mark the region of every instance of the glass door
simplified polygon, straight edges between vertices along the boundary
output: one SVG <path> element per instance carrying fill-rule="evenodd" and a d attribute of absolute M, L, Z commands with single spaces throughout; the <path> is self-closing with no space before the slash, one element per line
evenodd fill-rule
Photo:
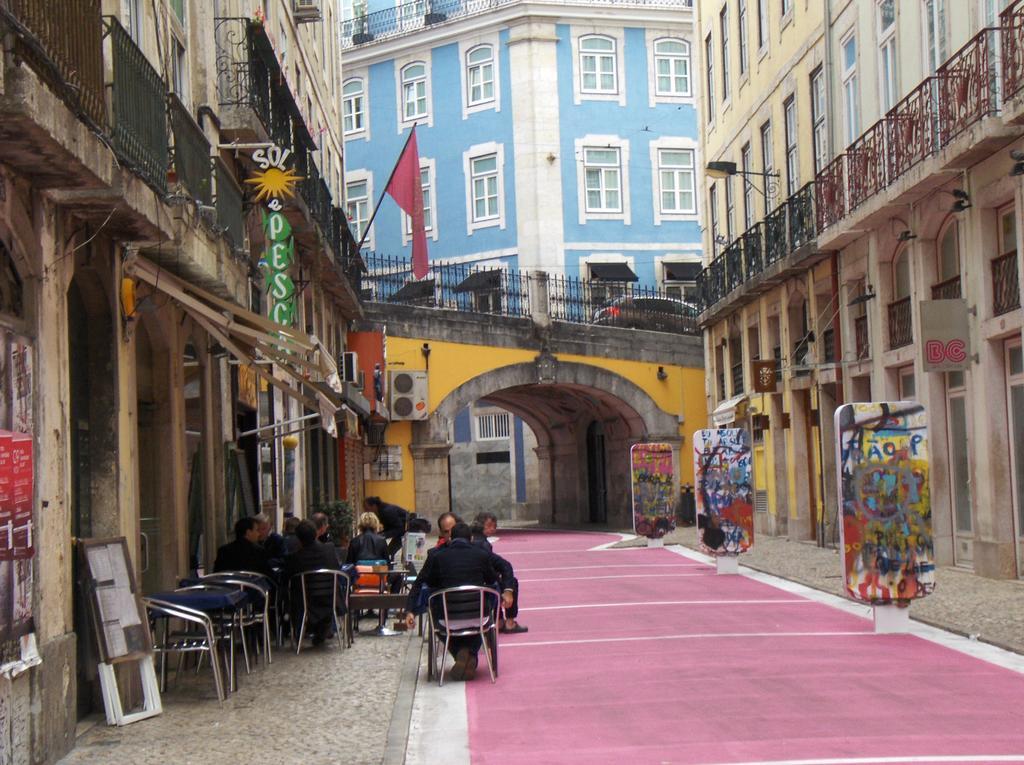
<path fill-rule="evenodd" d="M 1009 432 L 1013 518 L 1016 543 L 1016 560 L 1018 577 L 1024 577 L 1022 566 L 1024 559 L 1024 480 L 1024 354 L 1021 342 L 1017 341 L 1005 343 L 1005 364 L 1007 383 L 1007 421 Z"/>
<path fill-rule="evenodd" d="M 969 460 L 970 448 L 966 401 L 965 372 L 947 372 L 947 422 L 950 487 L 953 515 L 954 545 L 954 561 L 957 566 L 973 567 L 973 527 L 970 464 Z"/>

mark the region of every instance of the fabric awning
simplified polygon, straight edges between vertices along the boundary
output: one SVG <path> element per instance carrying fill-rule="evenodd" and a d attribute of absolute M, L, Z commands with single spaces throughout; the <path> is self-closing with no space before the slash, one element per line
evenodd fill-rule
<path fill-rule="evenodd" d="M 434 297 L 435 282 L 434 279 L 423 279 L 425 280 L 412 281 L 405 283 L 401 288 L 388 298 L 388 302 L 399 302 L 425 299 Z"/>
<path fill-rule="evenodd" d="M 501 285 L 501 276 L 502 272 L 499 270 L 486 270 L 474 272 L 470 274 L 454 288 L 453 292 L 468 292 L 484 290 L 491 290 L 500 289 Z"/>
<path fill-rule="evenodd" d="M 342 391 L 335 360 L 317 338 L 279 324 L 195 286 L 158 267 L 144 258 L 137 258 L 126 271 L 174 299 L 191 318 L 240 362 L 250 368 L 258 377 L 321 416 L 324 429 L 333 435 L 337 433 L 335 417 L 340 405 L 323 391 L 314 387 L 305 394 L 301 389 L 315 380 L 338 395 Z M 265 360 L 273 361 L 270 365 L 260 362 Z"/>
<path fill-rule="evenodd" d="M 747 394 L 742 394 L 721 402 L 712 413 L 712 420 L 715 426 L 722 427 L 732 424 L 741 413 L 746 404 Z"/>
<path fill-rule="evenodd" d="M 663 262 L 665 281 L 695 281 L 704 266 L 699 262 Z"/>
<path fill-rule="evenodd" d="M 590 275 L 592 279 L 603 281 L 626 282 L 635 282 L 639 279 L 628 264 L 624 262 L 614 262 L 610 263 L 589 263 Z"/>

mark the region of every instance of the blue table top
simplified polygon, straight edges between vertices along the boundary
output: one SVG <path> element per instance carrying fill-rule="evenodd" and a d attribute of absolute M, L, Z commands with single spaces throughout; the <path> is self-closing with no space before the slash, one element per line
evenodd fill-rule
<path fill-rule="evenodd" d="M 244 592 L 235 588 L 220 587 L 201 590 L 171 591 L 149 594 L 150 598 L 201 611 L 232 610 L 245 603 L 247 598 Z"/>

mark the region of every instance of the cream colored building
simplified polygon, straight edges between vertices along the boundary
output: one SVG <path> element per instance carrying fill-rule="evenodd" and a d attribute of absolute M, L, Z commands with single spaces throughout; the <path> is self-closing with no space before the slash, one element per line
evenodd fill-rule
<path fill-rule="evenodd" d="M 341 2 L 305 3 L 301 14 L 286 0 L 265 0 L 255 23 L 252 3 L 197 0 L 13 0 L 0 4 L 0 361 L 0 429 L 28 435 L 34 450 L 31 524 L 34 555 L 0 563 L 0 763 L 55 762 L 71 747 L 78 718 L 101 710 L 91 626 L 77 605 L 75 537 L 126 537 L 138 586 L 144 593 L 170 588 L 197 568 L 210 569 L 237 516 L 264 509 L 279 517 L 340 494 L 339 442 L 325 434 L 319 408 L 339 415 L 347 401 L 316 387 L 344 346 L 349 321 L 361 311 L 345 272 L 349 241 L 341 194 L 340 59 L 337 35 Z M 273 143 L 291 150 L 287 163 L 303 178 L 283 206 L 295 237 L 296 353 L 271 365 L 278 325 L 267 326 L 267 289 L 259 264 L 266 246 L 254 189 L 244 182 L 259 170 L 252 153 Z M 355 424 L 350 416 L 338 422 L 341 437 Z M 271 426 L 304 417 L 293 429 Z M 346 404 L 356 409 L 361 397 L 352 392 Z M 248 364 L 260 344 L 261 363 Z"/>
<path fill-rule="evenodd" d="M 1021 541 L 1024 524 L 1024 403 L 1019 282 L 1021 172 L 1010 151 L 1020 149 L 1022 10 L 1004 10 L 1005 2 L 934 0 L 737 2 L 699 2 L 701 33 L 714 52 L 715 106 L 702 143 L 705 162 L 727 160 L 743 166 L 743 145 L 752 145 L 752 170 L 772 167 L 780 173 L 779 207 L 765 218 L 761 205 L 752 232 L 738 216 L 730 237 L 723 180 L 708 179 L 706 189 L 723 242 L 703 273 L 709 409 L 754 429 L 759 530 L 834 544 L 837 509 L 832 418 L 836 405 L 849 401 L 916 399 L 929 411 L 932 462 L 931 490 L 937 559 L 995 577 L 1024 576 Z M 924 371 L 921 301 L 961 297 L 968 303 L 971 358 L 967 370 L 947 373 Z M 752 360 L 778 358 L 778 393 L 753 394 Z M 751 86 L 740 75 L 739 8 L 746 7 Z M 729 16 L 730 100 L 723 103 L 721 21 Z M 758 154 L 760 126 L 770 117 L 773 128 L 770 164 Z M 769 44 L 762 58 L 758 43 L 758 14 L 765 9 Z M 736 211 L 743 210 L 741 177 L 732 178 Z"/>

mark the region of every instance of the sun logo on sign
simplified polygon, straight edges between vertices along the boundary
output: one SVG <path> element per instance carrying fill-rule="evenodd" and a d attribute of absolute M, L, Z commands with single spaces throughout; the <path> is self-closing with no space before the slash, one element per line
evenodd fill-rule
<path fill-rule="evenodd" d="M 298 181 L 303 180 L 303 176 L 299 176 L 291 169 L 285 170 L 272 166 L 257 173 L 253 178 L 248 179 L 244 182 L 255 186 L 257 190 L 256 201 L 267 199 L 290 197 L 294 196 L 294 186 Z"/>

